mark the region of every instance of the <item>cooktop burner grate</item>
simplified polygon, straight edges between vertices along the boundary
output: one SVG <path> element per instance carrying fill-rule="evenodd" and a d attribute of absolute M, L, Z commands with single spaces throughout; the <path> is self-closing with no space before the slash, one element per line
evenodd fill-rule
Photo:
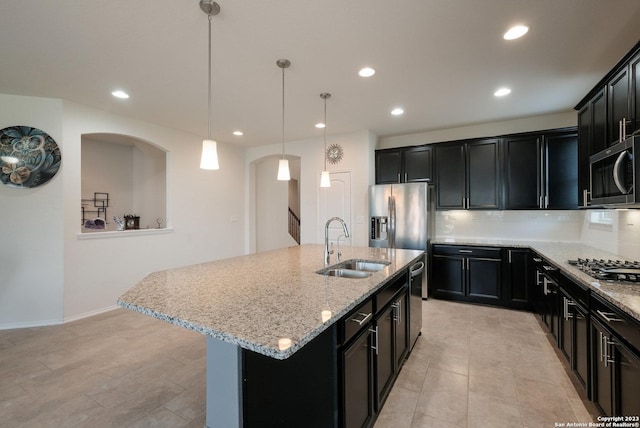
<path fill-rule="evenodd" d="M 612 260 L 581 258 L 575 260 L 568 260 L 568 263 L 575 266 L 579 269 L 593 277 L 600 280 L 613 281 L 636 282 L 640 282 L 640 262 L 624 260 Z"/>

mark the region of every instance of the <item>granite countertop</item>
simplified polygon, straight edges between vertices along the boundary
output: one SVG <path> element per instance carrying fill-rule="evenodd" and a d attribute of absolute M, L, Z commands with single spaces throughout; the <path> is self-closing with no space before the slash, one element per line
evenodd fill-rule
<path fill-rule="evenodd" d="M 611 281 L 605 281 L 594 278 L 571 265 L 566 261 L 580 258 L 613 259 L 628 260 L 628 258 L 593 247 L 579 243 L 563 242 L 535 241 L 502 240 L 496 239 L 474 239 L 456 238 L 454 243 L 445 238 L 431 240 L 432 244 L 467 245 L 499 246 L 517 248 L 530 248 L 538 253 L 570 278 L 587 287 L 593 292 L 621 309 L 640 322 L 640 283 L 630 283 Z"/>
<path fill-rule="evenodd" d="M 388 266 L 365 279 L 352 279 L 320 275 L 315 272 L 324 268 L 323 257 L 324 246 L 312 244 L 293 247 L 151 273 L 119 298 L 118 305 L 204 334 L 277 359 L 286 359 L 321 333 L 381 287 L 398 272 L 406 268 L 420 257 L 423 251 L 357 247 L 342 247 L 342 260 L 359 259 L 391 262 Z M 331 317 L 323 322 L 323 311 L 331 311 Z M 336 264 L 334 254 L 331 264 Z"/>

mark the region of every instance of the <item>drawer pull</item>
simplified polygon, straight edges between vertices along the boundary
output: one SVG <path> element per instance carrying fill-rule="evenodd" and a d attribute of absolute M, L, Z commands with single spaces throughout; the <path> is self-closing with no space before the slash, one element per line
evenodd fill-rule
<path fill-rule="evenodd" d="M 539 263 L 543 261 L 541 260 L 543 259 L 534 257 L 533 260 L 534 262 Z"/>
<path fill-rule="evenodd" d="M 549 265 L 543 265 L 543 269 L 547 271 L 557 271 L 557 268 L 554 267 Z"/>
<path fill-rule="evenodd" d="M 600 310 L 596 310 L 597 313 L 608 322 L 622 322 L 623 320 L 616 318 L 616 314 L 615 313 L 607 312 L 603 312 Z"/>
<path fill-rule="evenodd" d="M 460 248 L 459 253 L 471 253 L 474 251 L 470 250 L 465 250 L 461 249 Z"/>
<path fill-rule="evenodd" d="M 349 320 L 359 324 L 360 326 L 364 324 L 372 315 L 372 313 L 364 314 L 366 313 L 357 313 L 364 318 L 361 319 L 352 318 Z"/>

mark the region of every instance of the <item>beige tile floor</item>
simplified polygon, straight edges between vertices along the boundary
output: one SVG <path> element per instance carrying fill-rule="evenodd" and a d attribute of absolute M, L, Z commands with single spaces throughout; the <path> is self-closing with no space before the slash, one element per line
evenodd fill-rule
<path fill-rule="evenodd" d="M 203 427 L 205 403 L 205 341 L 202 335 L 132 312 L 119 309 L 104 314 L 59 326 L 0 331 L 0 427 L 55 427 L 154 427 Z M 592 420 L 534 315 L 529 313 L 433 300 L 425 301 L 423 334 L 402 371 L 374 428 L 478 427 L 553 427 L 555 422 L 587 422 Z"/>

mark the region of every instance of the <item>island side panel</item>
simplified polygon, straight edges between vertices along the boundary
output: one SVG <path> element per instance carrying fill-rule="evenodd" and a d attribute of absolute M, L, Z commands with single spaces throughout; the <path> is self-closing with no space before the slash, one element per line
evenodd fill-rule
<path fill-rule="evenodd" d="M 207 345 L 206 354 L 207 363 L 206 372 L 206 428 L 243 428 L 242 413 L 242 399 L 241 348 L 236 345 L 219 340 L 208 335 L 206 341 Z"/>
<path fill-rule="evenodd" d="M 282 360 L 275 359 L 249 350 L 243 350 L 243 376 L 244 382 L 243 399 L 244 413 L 243 418 L 244 428 L 271 428 L 294 427 L 317 428 L 337 428 L 339 415 L 337 361 L 337 322 L 323 332 L 289 358 Z"/>

